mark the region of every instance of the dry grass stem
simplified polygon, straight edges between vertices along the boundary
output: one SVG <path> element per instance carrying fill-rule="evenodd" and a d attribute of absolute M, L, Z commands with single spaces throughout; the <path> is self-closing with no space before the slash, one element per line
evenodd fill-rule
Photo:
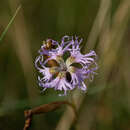
<path fill-rule="evenodd" d="M 67 101 L 56 101 L 58 102 L 54 102 L 47 104 L 42 105 L 38 107 L 32 108 L 34 109 L 26 110 L 24 111 L 25 119 L 25 121 L 24 130 L 28 130 L 31 125 L 32 117 L 34 115 L 48 113 L 48 112 L 53 111 L 59 108 L 63 105 L 67 105 L 72 108 L 73 112 L 75 116 L 74 117 L 76 121 L 77 119 L 77 111 L 74 105 L 74 104 L 71 103 Z"/>

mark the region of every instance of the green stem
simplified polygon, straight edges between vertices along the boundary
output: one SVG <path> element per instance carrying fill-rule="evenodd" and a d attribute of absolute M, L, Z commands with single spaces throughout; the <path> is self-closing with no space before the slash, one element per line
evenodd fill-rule
<path fill-rule="evenodd" d="M 8 30 L 15 18 L 21 7 L 21 5 L 19 5 L 14 14 L 10 21 L 3 32 L 0 37 L 0 42 L 1 42 Z"/>

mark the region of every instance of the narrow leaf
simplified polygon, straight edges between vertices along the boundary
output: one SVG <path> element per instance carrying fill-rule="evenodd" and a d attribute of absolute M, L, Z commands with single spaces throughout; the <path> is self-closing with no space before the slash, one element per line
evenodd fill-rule
<path fill-rule="evenodd" d="M 1 42 L 7 32 L 9 28 L 13 22 L 15 18 L 21 7 L 21 5 L 19 5 L 14 14 L 7 26 L 3 32 L 0 37 L 0 42 Z"/>

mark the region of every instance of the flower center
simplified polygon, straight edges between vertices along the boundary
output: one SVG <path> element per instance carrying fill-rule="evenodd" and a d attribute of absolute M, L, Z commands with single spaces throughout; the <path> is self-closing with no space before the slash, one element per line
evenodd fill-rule
<path fill-rule="evenodd" d="M 67 71 L 67 68 L 65 64 L 61 64 L 60 66 L 60 70 L 63 71 Z"/>
<path fill-rule="evenodd" d="M 67 71 L 67 67 L 61 55 L 58 55 L 56 58 L 56 60 L 59 64 L 59 72 L 62 71 Z"/>

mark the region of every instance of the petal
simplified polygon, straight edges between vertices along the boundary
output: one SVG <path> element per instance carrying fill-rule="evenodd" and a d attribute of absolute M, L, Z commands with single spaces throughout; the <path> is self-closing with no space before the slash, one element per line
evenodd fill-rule
<path fill-rule="evenodd" d="M 84 82 L 81 82 L 80 89 L 84 91 L 88 90 L 87 89 L 87 88 Z"/>

